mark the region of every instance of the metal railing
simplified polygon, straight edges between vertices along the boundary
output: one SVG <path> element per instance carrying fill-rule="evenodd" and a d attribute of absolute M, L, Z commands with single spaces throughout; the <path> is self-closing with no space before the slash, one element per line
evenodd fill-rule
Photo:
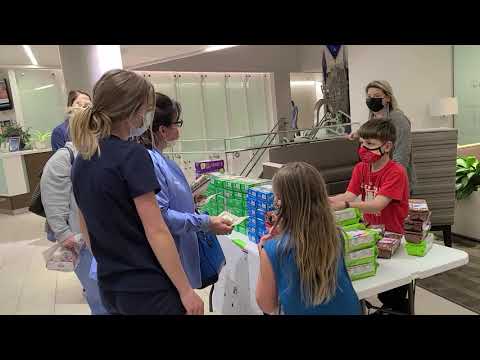
<path fill-rule="evenodd" d="M 344 129 L 353 125 L 359 125 L 359 123 L 353 122 L 348 123 L 328 125 L 311 128 L 287 130 L 278 131 L 278 124 L 275 125 L 270 132 L 220 139 L 221 138 L 190 140 L 181 140 L 180 143 L 205 142 L 223 142 L 223 148 L 216 150 L 182 151 L 170 151 L 166 150 L 165 154 L 174 157 L 181 158 L 182 155 L 213 155 L 217 158 L 224 158 L 226 163 L 226 171 L 229 173 L 232 167 L 229 161 L 240 157 L 240 153 L 253 152 L 253 153 L 246 163 L 237 174 L 248 177 L 256 166 L 265 153 L 267 149 L 282 147 L 294 146 L 299 144 L 312 143 L 345 136 L 345 131 L 339 130 Z M 265 137 L 260 145 L 250 146 L 243 146 L 235 147 L 231 145 L 236 140 L 245 140 L 250 139 L 249 144 L 254 143 L 253 139 L 260 136 Z M 296 136 L 293 140 L 289 141 L 285 135 L 291 133 L 296 134 L 300 133 L 300 136 Z M 325 130 L 325 135 L 318 137 L 319 130 Z M 312 131 L 315 131 L 315 137 L 311 137 Z M 204 160 L 200 156 L 198 160 Z"/>

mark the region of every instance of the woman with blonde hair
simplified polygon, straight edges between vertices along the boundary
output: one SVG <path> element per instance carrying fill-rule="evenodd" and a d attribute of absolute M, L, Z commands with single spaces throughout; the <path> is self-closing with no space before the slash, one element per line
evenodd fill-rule
<path fill-rule="evenodd" d="M 144 146 L 127 140 L 133 136 L 139 136 L 151 126 L 155 104 L 154 88 L 146 79 L 130 71 L 112 70 L 104 74 L 94 86 L 92 106 L 75 111 L 70 121 L 70 130 L 73 142 L 79 153 L 72 170 L 73 191 L 78 204 L 80 229 L 98 264 L 97 271 L 98 283 L 103 304 L 109 313 L 122 315 L 203 314 L 204 304 L 192 288 L 182 267 L 177 249 L 160 211 L 155 196 L 161 189 L 155 175 L 152 162 Z"/>
<path fill-rule="evenodd" d="M 393 160 L 402 165 L 406 169 L 409 180 L 410 190 L 412 194 L 416 180 L 416 176 L 412 160 L 412 146 L 411 123 L 407 117 L 400 109 L 392 88 L 388 81 L 382 80 L 376 80 L 371 82 L 366 86 L 365 91 L 367 96 L 366 100 L 366 104 L 369 109 L 369 119 L 383 118 L 391 121 L 395 127 L 397 138 L 393 154 Z M 358 138 L 356 131 L 349 136 L 351 140 Z"/>
<path fill-rule="evenodd" d="M 274 226 L 280 235 L 270 240 L 260 242 L 260 269 L 256 291 L 257 304 L 266 313 L 277 313 L 280 307 L 282 313 L 289 315 L 361 315 L 361 309 L 358 298 L 354 290 L 345 265 L 343 255 L 343 244 L 341 235 L 335 224 L 334 215 L 329 203 L 324 180 L 315 168 L 305 163 L 290 163 L 281 168 L 273 177 L 273 189 L 278 210 L 276 222 Z"/>

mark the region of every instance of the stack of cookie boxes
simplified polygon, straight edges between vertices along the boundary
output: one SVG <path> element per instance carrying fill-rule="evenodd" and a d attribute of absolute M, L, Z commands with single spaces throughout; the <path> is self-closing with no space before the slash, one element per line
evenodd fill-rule
<path fill-rule="evenodd" d="M 361 215 L 358 209 L 351 208 L 335 212 L 336 222 L 343 229 L 344 237 L 344 252 L 345 262 L 350 277 L 352 281 L 374 276 L 376 273 L 378 265 L 377 260 L 378 253 L 376 245 L 377 241 L 382 237 L 379 232 L 373 229 L 367 229 L 365 225 L 360 223 Z"/>
<path fill-rule="evenodd" d="M 266 182 L 268 180 L 252 179 L 236 176 L 221 175 L 217 173 L 212 175 L 212 180 L 209 185 L 205 194 L 208 197 L 214 195 L 211 200 L 200 210 L 214 216 L 221 214 L 223 211 L 227 211 L 234 215 L 241 217 L 247 216 L 247 193 L 250 188 L 259 184 Z M 243 234 L 247 235 L 247 226 L 245 222 L 235 227 L 235 230 Z"/>
<path fill-rule="evenodd" d="M 248 214 L 247 233 L 250 241 L 257 243 L 259 242 L 260 238 L 268 232 L 266 224 L 266 220 L 269 213 L 274 210 L 274 196 L 271 184 L 266 184 L 264 185 L 250 188 L 248 191 L 246 200 L 247 204 L 247 216 Z"/>
<path fill-rule="evenodd" d="M 430 217 L 431 219 L 431 212 L 426 201 L 422 199 L 409 199 L 409 214 L 404 223 L 406 244 L 405 245 L 406 250 L 409 255 L 418 256 L 425 256 L 431 248 L 433 244 L 434 236 L 432 233 L 428 233 L 431 227 Z"/>

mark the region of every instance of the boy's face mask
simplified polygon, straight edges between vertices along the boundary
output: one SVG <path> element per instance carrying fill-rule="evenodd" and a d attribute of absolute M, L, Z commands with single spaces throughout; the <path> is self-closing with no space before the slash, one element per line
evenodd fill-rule
<path fill-rule="evenodd" d="M 382 148 L 385 144 L 385 143 L 380 146 L 376 148 L 368 148 L 363 145 L 362 144 L 358 150 L 358 154 L 362 162 L 369 164 L 372 164 L 376 162 L 382 158 L 385 153 L 382 149 Z M 380 154 L 377 154 L 376 151 L 380 151 Z"/>

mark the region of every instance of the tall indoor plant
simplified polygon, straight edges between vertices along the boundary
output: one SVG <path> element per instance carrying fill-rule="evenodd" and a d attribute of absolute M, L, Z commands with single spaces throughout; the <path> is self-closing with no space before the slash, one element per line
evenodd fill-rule
<path fill-rule="evenodd" d="M 478 159 L 474 156 L 458 156 L 456 163 L 456 196 L 457 200 L 461 200 L 465 199 L 471 195 L 475 191 L 477 191 L 480 185 L 480 163 Z"/>

